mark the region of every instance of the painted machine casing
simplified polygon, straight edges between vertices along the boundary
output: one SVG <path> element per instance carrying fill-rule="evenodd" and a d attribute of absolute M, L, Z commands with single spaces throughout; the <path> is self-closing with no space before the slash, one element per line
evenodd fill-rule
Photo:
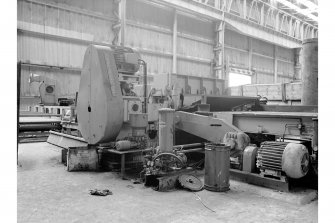
<path fill-rule="evenodd" d="M 112 48 L 104 46 L 90 45 L 85 52 L 78 96 L 77 107 L 78 125 L 83 138 L 90 144 L 107 143 L 115 140 L 119 133 L 123 124 L 124 112 L 124 108 L 121 90 L 118 78 L 118 72 Z"/>

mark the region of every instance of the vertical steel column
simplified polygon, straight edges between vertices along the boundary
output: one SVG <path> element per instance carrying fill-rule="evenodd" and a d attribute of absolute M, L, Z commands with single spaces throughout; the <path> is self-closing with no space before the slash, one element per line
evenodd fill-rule
<path fill-rule="evenodd" d="M 275 44 L 274 49 L 274 83 L 276 84 L 278 81 L 278 73 L 277 69 L 278 69 L 277 52 L 277 47 Z"/>
<path fill-rule="evenodd" d="M 221 35 L 221 41 L 220 41 L 222 46 L 221 55 L 220 53 L 221 69 L 222 79 L 227 80 L 227 73 L 224 71 L 227 71 L 227 69 L 225 69 L 224 57 L 224 53 L 225 49 L 224 50 L 225 34 L 225 25 L 226 25 L 224 21 L 220 22 L 222 23 L 221 33 L 220 37 Z M 225 85 L 227 88 L 228 84 L 227 81 L 225 81 Z"/>
<path fill-rule="evenodd" d="M 20 109 L 20 105 L 21 85 L 21 62 L 18 62 L 17 65 L 17 136 L 19 132 L 19 123 Z M 17 137 L 17 166 L 18 164 L 18 153 L 19 137 Z"/>
<path fill-rule="evenodd" d="M 214 59 L 213 74 L 212 72 L 213 77 L 218 78 L 219 78 L 219 72 L 220 74 L 219 68 L 220 70 L 219 61 L 219 55 L 222 49 L 222 46 L 220 46 L 219 39 L 219 28 L 220 22 L 217 22 L 213 25 L 215 25 L 214 32 L 214 38 L 215 44 L 213 49 L 214 53 Z"/>
<path fill-rule="evenodd" d="M 178 27 L 178 21 L 177 19 L 178 15 L 176 10 L 174 10 L 174 14 L 173 29 L 173 54 L 172 69 L 172 73 L 177 73 L 177 41 L 178 35 L 177 37 Z"/>
<path fill-rule="evenodd" d="M 120 45 L 123 46 L 125 45 L 126 28 L 126 1 L 128 0 L 121 0 L 119 4 L 120 10 L 121 27 L 120 34 L 121 38 L 120 36 Z"/>
<path fill-rule="evenodd" d="M 295 48 L 294 51 L 294 79 L 297 80 L 301 80 L 301 65 L 300 60 L 301 62 L 300 56 L 301 48 Z"/>
<path fill-rule="evenodd" d="M 246 0 L 243 0 L 243 18 L 246 19 L 247 19 L 247 5 Z"/>
<path fill-rule="evenodd" d="M 113 1 L 112 14 L 118 17 L 118 21 L 114 23 L 113 23 L 111 28 L 113 32 L 114 38 L 113 36 L 112 44 L 115 45 L 120 45 L 124 43 L 120 37 L 121 34 L 120 34 L 122 26 L 122 23 L 120 18 L 122 18 L 122 9 L 123 11 L 121 0 L 117 0 L 119 1 Z M 58 18 L 59 16 L 59 9 L 58 11 Z"/>
<path fill-rule="evenodd" d="M 289 36 L 293 36 L 292 32 L 293 28 L 293 24 L 292 17 L 290 17 L 290 20 L 288 17 L 289 21 L 288 24 L 289 22 L 289 27 L 288 34 Z"/>
<path fill-rule="evenodd" d="M 176 9 L 174 11 L 173 30 L 173 50 L 172 73 L 176 74 L 177 72 L 177 55 L 178 37 L 178 13 Z M 172 90 L 172 74 L 169 74 L 169 85 L 172 91 L 172 99 L 175 103 L 176 108 L 179 104 L 179 93 L 175 87 L 174 86 Z"/>
<path fill-rule="evenodd" d="M 251 37 L 248 37 L 248 42 L 249 50 L 248 54 L 249 53 L 248 63 L 249 71 L 251 71 L 252 67 L 252 41 Z"/>
<path fill-rule="evenodd" d="M 303 55 L 302 60 L 302 97 L 301 104 L 304 105 L 318 105 L 318 40 L 317 38 L 313 38 L 311 39 L 307 39 L 303 41 L 303 45 L 302 52 Z"/>
<path fill-rule="evenodd" d="M 305 24 L 301 23 L 301 28 L 300 26 L 301 32 L 300 30 L 301 36 L 301 40 L 304 40 L 305 39 L 304 35 L 305 35 L 304 29 L 304 25 Z"/>
<path fill-rule="evenodd" d="M 225 75 L 224 58 L 224 37 L 225 23 L 222 19 L 221 21 L 219 21 L 214 25 L 216 26 L 215 28 L 216 44 L 214 48 L 214 59 L 215 63 L 214 72 L 214 77 L 221 79 L 225 79 Z"/>
<path fill-rule="evenodd" d="M 260 15 L 260 25 L 264 26 L 264 3 L 261 8 Z"/>
<path fill-rule="evenodd" d="M 226 56 L 225 65 L 226 69 L 225 74 L 226 74 L 225 83 L 224 85 L 225 89 L 223 89 L 223 91 L 229 87 L 229 79 L 230 63 L 230 59 L 229 55 Z"/>
<path fill-rule="evenodd" d="M 280 19 L 279 13 L 280 12 L 277 12 L 275 18 L 275 30 L 280 32 L 280 24 L 279 17 Z"/>

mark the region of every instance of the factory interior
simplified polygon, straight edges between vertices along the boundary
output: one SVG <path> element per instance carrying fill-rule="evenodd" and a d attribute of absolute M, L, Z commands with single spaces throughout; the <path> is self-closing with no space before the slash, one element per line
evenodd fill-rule
<path fill-rule="evenodd" d="M 323 111 L 326 106 L 330 112 L 335 112 L 332 98 L 321 99 L 318 72 L 331 74 L 330 70 L 319 69 L 319 26 L 319 0 L 16 0 L 14 4 L 16 15 L 15 21 L 16 67 L 17 74 L 4 74 L 3 84 L 7 75 L 16 77 L 12 103 L 16 108 L 12 112 L 17 124 L 13 126 L 14 159 L 11 164 L 15 163 L 16 222 L 24 223 L 55 222 L 322 222 L 335 222 L 328 217 L 320 220 L 320 194 L 327 197 L 320 189 L 319 162 L 319 140 L 322 159 L 331 149 L 331 138 L 325 138 L 323 127 L 319 129 L 319 102 Z M 328 132 L 332 131 L 330 122 L 321 114 L 322 126 L 328 121 Z M 330 173 L 320 178 L 332 178 Z"/>

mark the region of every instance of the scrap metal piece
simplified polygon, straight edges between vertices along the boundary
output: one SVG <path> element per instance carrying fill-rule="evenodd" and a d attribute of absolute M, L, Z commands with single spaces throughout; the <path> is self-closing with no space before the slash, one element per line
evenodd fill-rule
<path fill-rule="evenodd" d="M 181 186 L 192 191 L 199 191 L 203 189 L 203 184 L 201 180 L 195 176 L 191 175 L 186 175 L 186 174 L 184 175 L 180 175 L 178 179 L 179 182 Z"/>
<path fill-rule="evenodd" d="M 111 191 L 107 189 L 102 190 L 96 189 L 92 190 L 90 190 L 90 194 L 92 195 L 101 196 L 113 195 L 112 191 Z"/>
<path fill-rule="evenodd" d="M 155 168 L 156 168 L 165 172 L 173 171 L 182 169 L 183 168 L 186 166 L 187 159 L 185 155 L 181 153 L 180 154 L 168 153 L 161 153 L 159 154 L 153 158 L 153 160 Z"/>
<path fill-rule="evenodd" d="M 158 186 L 153 189 L 159 191 L 163 192 L 174 191 L 175 191 L 177 186 L 177 183 L 178 175 L 171 175 L 173 176 L 169 176 L 161 177 L 157 178 L 158 182 Z"/>
<path fill-rule="evenodd" d="M 152 187 L 154 190 L 163 192 L 174 191 L 178 185 L 179 184 L 178 182 L 179 176 L 184 175 L 194 175 L 192 176 L 199 175 L 203 175 L 205 171 L 199 171 L 192 169 L 184 169 L 166 174 L 146 174 L 145 177 L 145 186 Z"/>

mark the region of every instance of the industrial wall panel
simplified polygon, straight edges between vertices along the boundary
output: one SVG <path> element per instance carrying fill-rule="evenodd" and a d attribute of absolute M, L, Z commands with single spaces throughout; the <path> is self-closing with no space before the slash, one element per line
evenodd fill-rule
<path fill-rule="evenodd" d="M 256 72 L 255 76 L 254 74 L 252 80 L 252 84 L 270 84 L 274 83 L 274 76 L 273 74 L 258 72 Z"/>
<path fill-rule="evenodd" d="M 24 5 L 27 5 L 27 3 L 22 1 L 17 1 L 17 20 L 20 21 L 18 20 L 23 20 L 24 14 L 25 16 L 24 12 L 25 13 L 24 9 Z"/>
<path fill-rule="evenodd" d="M 83 64 L 83 59 L 87 46 L 88 45 L 82 44 L 71 44 L 70 47 L 70 54 L 69 59 L 70 67 L 78 68 L 82 68 Z"/>
<path fill-rule="evenodd" d="M 44 43 L 45 63 L 48 64 L 57 66 L 61 64 L 58 60 L 59 59 L 59 55 L 57 54 L 61 54 L 61 46 L 59 46 L 59 41 L 54 39 L 46 39 L 48 38 L 44 39 Z M 22 34 L 22 38 L 29 38 L 29 36 L 23 35 Z M 28 58 L 24 58 L 23 56 L 22 60 L 24 61 Z M 67 63 L 64 64 L 64 66 L 66 66 L 65 64 L 69 64 Z M 66 56 L 64 57 L 70 57 L 68 56 L 70 55 Z M 62 43 L 61 45 L 63 45 Z M 32 62 L 34 62 L 33 60 Z"/>
<path fill-rule="evenodd" d="M 249 59 L 248 52 L 245 52 L 232 49 L 226 48 L 225 49 L 225 56 L 226 60 L 227 60 L 229 56 L 229 63 L 232 65 L 237 66 L 243 68 L 247 68 L 249 63 Z"/>
<path fill-rule="evenodd" d="M 248 37 L 244 35 L 242 35 L 236 32 L 232 31 L 228 29 L 225 29 L 225 36 L 224 40 L 226 45 L 236 48 L 246 50 L 248 50 Z"/>
<path fill-rule="evenodd" d="M 38 63 L 42 64 L 45 63 L 44 50 L 44 41 L 41 41 L 41 38 L 33 36 L 19 35 L 18 34 L 18 39 L 21 43 L 22 48 L 18 48 L 18 55 L 20 55 L 20 56 L 19 60 L 24 61 L 29 61 L 34 63 Z"/>
<path fill-rule="evenodd" d="M 93 12 L 103 15 L 112 16 L 113 14 L 113 9 L 115 8 L 115 4 L 114 1 L 108 0 L 57 0 L 39 0 L 39 1 L 48 3 L 49 4 L 55 4 L 64 7 L 68 7 L 68 6 L 80 9 L 84 11 Z"/>
<path fill-rule="evenodd" d="M 148 73 L 153 75 L 158 74 L 171 73 L 172 71 L 172 58 L 161 57 L 154 55 L 145 53 L 141 53 L 141 57 L 147 64 L 147 71 Z"/>
<path fill-rule="evenodd" d="M 59 20 L 58 20 L 60 12 L 61 11 L 55 10 L 55 8 L 47 6 L 46 9 L 46 14 L 49 15 L 44 18 L 45 20 L 44 24 L 45 32 L 56 35 L 58 34 L 58 30 L 59 26 L 58 24 Z M 27 20 L 23 20 L 21 21 L 30 22 Z"/>
<path fill-rule="evenodd" d="M 277 72 L 282 75 L 290 77 L 292 79 L 293 79 L 294 73 L 294 65 L 291 63 L 284 62 L 282 61 L 278 61 L 278 65 Z"/>
<path fill-rule="evenodd" d="M 213 94 L 214 92 L 214 80 L 208 80 L 204 79 L 203 81 L 203 85 L 206 89 L 206 93 L 209 94 Z"/>
<path fill-rule="evenodd" d="M 113 32 L 112 31 L 112 27 L 113 23 L 109 21 L 102 20 L 102 19 L 85 16 L 81 16 L 82 25 L 82 29 L 81 27 L 82 32 L 82 36 L 86 39 L 88 39 L 97 42 L 102 42 L 111 43 L 114 36 Z"/>
<path fill-rule="evenodd" d="M 125 43 L 131 47 L 136 47 L 144 49 L 147 49 L 160 52 L 168 53 L 172 53 L 172 35 L 155 31 L 144 29 L 130 25 L 127 25 L 127 34 L 125 38 Z"/>
<path fill-rule="evenodd" d="M 252 49 L 253 53 L 251 62 L 251 66 L 259 72 L 265 74 L 255 75 L 252 79 L 252 83 L 273 83 L 274 77 L 274 56 L 274 45 L 257 39 L 251 38 Z M 226 29 L 225 36 L 225 58 L 228 59 L 231 66 L 236 66 L 242 68 L 248 68 L 249 64 L 249 44 L 248 37 L 228 29 Z M 278 81 L 282 82 L 284 81 L 288 82 L 293 79 L 294 67 L 294 49 L 290 49 L 281 47 L 277 47 L 277 58 L 288 62 L 278 60 L 277 70 L 278 74 Z M 279 79 L 280 75 L 286 76 Z"/>
<path fill-rule="evenodd" d="M 188 61 L 179 59 L 177 62 L 177 73 L 183 74 L 185 75 L 189 75 L 205 77 L 210 77 L 211 75 L 211 69 L 209 65 L 197 62 Z"/>
<path fill-rule="evenodd" d="M 177 83 L 175 84 L 179 85 L 176 87 L 183 89 L 184 95 L 185 93 L 186 78 L 185 76 L 177 76 Z"/>
<path fill-rule="evenodd" d="M 203 39 L 208 41 L 207 43 L 202 41 L 194 40 L 187 38 L 179 36 L 177 42 L 177 54 L 185 56 L 189 56 L 210 61 L 214 58 L 213 51 L 213 46 L 211 42 L 213 39 L 213 35 L 214 35 L 212 22 L 201 20 L 194 18 L 187 17 L 183 15 L 178 15 L 178 32 L 182 34 L 193 36 L 193 37 Z M 178 59 L 177 65 L 177 69 L 178 73 L 190 75 L 207 77 L 211 75 L 211 67 L 210 63 L 201 63 L 194 61 L 189 61 L 181 59 Z"/>
<path fill-rule="evenodd" d="M 33 4 L 29 2 L 25 1 L 21 0 L 23 1 L 18 1 L 18 5 L 21 6 L 17 8 L 20 9 L 22 5 L 22 9 L 21 14 L 22 15 L 18 16 L 18 19 L 22 18 L 23 21 L 29 21 L 29 22 L 31 21 L 32 13 L 32 6 Z"/>
<path fill-rule="evenodd" d="M 85 50 L 86 50 L 87 46 L 86 44 L 72 43 L 45 38 L 46 39 L 30 35 L 20 34 L 18 37 L 18 60 L 25 62 L 50 65 L 56 66 L 67 67 L 82 68 L 82 62 Z"/>
<path fill-rule="evenodd" d="M 146 3 L 142 1 L 134 0 L 127 0 L 126 9 L 126 13 L 127 19 L 132 20 L 133 20 L 147 24 L 155 25 L 161 27 L 167 28 L 171 28 L 173 25 L 173 10 L 168 8 L 162 8 L 158 6 L 154 6 Z"/>
<path fill-rule="evenodd" d="M 292 80 L 292 78 L 290 77 L 278 75 L 277 82 L 280 83 L 290 83 Z"/>
<path fill-rule="evenodd" d="M 44 18 L 46 17 L 46 13 L 45 8 L 43 5 L 35 4 L 31 4 L 32 8 L 31 9 L 31 18 L 30 22 L 34 24 L 36 24 L 44 26 Z"/>
<path fill-rule="evenodd" d="M 205 43 L 194 40 L 188 39 L 189 38 L 178 37 L 177 43 L 177 53 L 178 55 L 191 56 L 199 58 L 208 59 L 210 60 L 213 59 L 213 46 L 210 44 Z"/>
<path fill-rule="evenodd" d="M 191 86 L 191 94 L 200 94 L 200 79 L 195 78 L 191 77 L 189 77 L 188 82 L 189 86 Z"/>
<path fill-rule="evenodd" d="M 178 15 L 178 31 L 182 32 L 182 33 L 194 35 L 200 37 L 207 39 L 213 39 L 214 37 L 214 26 L 212 22 L 204 20 L 197 19 L 196 17 L 192 18 L 187 16 L 182 15 Z"/>
<path fill-rule="evenodd" d="M 127 46 L 138 48 L 141 54 L 145 54 L 148 59 L 153 63 L 159 64 L 148 64 L 148 72 L 153 74 L 159 71 L 167 72 L 171 72 L 172 66 L 172 32 L 174 11 L 164 7 L 155 6 L 135 0 L 129 0 L 127 3 L 127 10 L 126 14 L 127 18 L 126 39 L 125 41 Z M 205 61 L 209 61 L 213 59 L 213 47 L 212 43 L 213 35 L 213 30 L 212 23 L 205 20 L 201 20 L 187 17 L 183 15 L 178 14 L 178 23 L 177 54 L 183 56 L 196 59 L 202 59 Z M 178 58 L 177 67 L 177 73 L 193 75 L 199 75 L 210 76 L 210 63 L 205 63 L 193 62 L 184 58 Z M 191 38 L 200 38 L 200 41 Z"/>
<path fill-rule="evenodd" d="M 258 70 L 262 70 L 263 71 L 272 73 L 274 76 L 274 60 L 269 58 L 262 57 L 257 55 L 253 55 L 252 58 L 252 67 Z"/>
<path fill-rule="evenodd" d="M 252 46 L 253 52 L 255 52 L 264 55 L 274 57 L 274 45 L 272 44 L 270 44 L 264 41 L 258 40 L 253 38 L 252 41 Z"/>
<path fill-rule="evenodd" d="M 285 48 L 281 47 L 278 46 L 277 49 L 277 58 L 278 58 L 290 61 L 293 63 L 294 61 L 294 49 Z"/>

